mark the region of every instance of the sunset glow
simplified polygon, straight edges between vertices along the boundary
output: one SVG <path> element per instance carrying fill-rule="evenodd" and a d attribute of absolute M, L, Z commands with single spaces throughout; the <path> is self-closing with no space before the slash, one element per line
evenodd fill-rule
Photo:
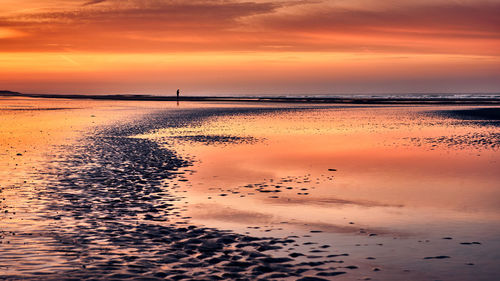
<path fill-rule="evenodd" d="M 457 1 L 379 1 L 367 0 L 345 1 L 231 1 L 93 0 L 33 0 L 25 1 L 3 0 L 0 6 L 0 88 L 31 93 L 116 93 L 171 94 L 177 87 L 192 95 L 265 94 L 324 94 L 359 93 L 500 92 L 500 0 Z"/>

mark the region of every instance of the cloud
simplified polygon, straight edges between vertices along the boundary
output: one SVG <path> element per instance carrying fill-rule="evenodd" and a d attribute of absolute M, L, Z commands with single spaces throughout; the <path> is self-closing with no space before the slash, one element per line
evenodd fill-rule
<path fill-rule="evenodd" d="M 109 0 L 107 5 L 101 8 L 95 7 L 65 11 L 35 13 L 12 18 L 5 18 L 1 19 L 3 25 L 14 25 L 27 26 L 42 23 L 49 24 L 53 28 L 63 28 L 69 24 L 77 28 L 85 27 L 92 31 L 97 25 L 101 31 L 106 32 L 134 30 L 145 32 L 160 30 L 167 31 L 174 26 L 179 32 L 191 29 L 206 30 L 215 27 L 222 29 L 231 29 L 231 24 L 236 25 L 239 18 L 272 12 L 282 4 L 269 3 L 220 1 L 129 1 L 123 3 Z M 90 1 L 85 4 L 101 3 L 105 1 Z"/>
<path fill-rule="evenodd" d="M 105 0 L 90 0 L 92 1 L 88 1 L 82 4 L 82 6 L 87 6 L 101 3 L 107 1 Z"/>
<path fill-rule="evenodd" d="M 310 197 L 306 198 L 294 197 L 281 197 L 279 198 L 275 198 L 267 201 L 274 202 L 279 202 L 288 204 L 305 205 L 325 206 L 329 206 L 338 205 L 336 206 L 345 205 L 354 205 L 364 207 L 386 207 L 401 208 L 405 205 L 397 204 L 387 204 L 373 201 L 361 200 L 349 200 L 338 198 L 318 198 Z"/>
<path fill-rule="evenodd" d="M 16 30 L 11 29 L 7 28 L 4 28 L 0 27 L 0 39 L 12 38 L 19 37 L 20 37 L 24 35 L 23 33 Z"/>
<path fill-rule="evenodd" d="M 402 237 L 408 237 L 412 234 L 409 232 L 396 231 L 362 225 L 342 225 L 333 223 L 307 220 L 309 221 L 293 219 L 283 222 L 289 218 L 270 213 L 243 210 L 218 204 L 198 203 L 191 205 L 190 212 L 193 216 L 195 220 L 213 220 L 225 222 L 230 222 L 249 225 L 269 224 L 282 227 L 286 225 L 296 228 L 310 230 L 319 230 L 330 233 L 354 233 L 362 235 L 368 235 L 365 233 L 360 233 L 360 228 L 363 228 L 367 231 L 381 235 L 388 235 Z"/>
<path fill-rule="evenodd" d="M 232 51 L 360 52 L 421 53 L 492 55 L 499 55 L 500 29 L 500 2 L 420 2 L 407 1 L 399 5 L 364 5 L 368 1 L 355 1 L 348 5 L 343 1 L 223 1 L 194 0 L 190 1 L 131 0 L 127 1 L 110 0 L 106 1 L 92 0 L 63 11 L 44 11 L 0 18 L 0 27 L 14 29 L 26 35 L 21 38 L 7 38 L 0 46 L 0 51 L 59 51 L 62 44 L 71 50 L 97 52 L 169 52 Z"/>
<path fill-rule="evenodd" d="M 82 4 L 82 6 L 88 6 L 102 3 L 108 1 L 106 0 L 90 0 L 92 1 L 88 1 Z"/>
<path fill-rule="evenodd" d="M 447 32 L 451 32 L 455 35 L 462 34 L 466 36 L 470 34 L 490 34 L 496 37 L 500 34 L 500 19 L 498 15 L 500 11 L 500 3 L 482 3 L 478 5 L 470 4 L 442 3 L 422 6 L 395 6 L 380 10 L 350 9 L 341 9 L 334 7 L 315 9 L 292 16 L 284 15 L 265 18 L 263 22 L 267 27 L 281 30 L 299 32 L 352 32 L 359 31 L 374 32 L 417 33 L 429 34 Z"/>
<path fill-rule="evenodd" d="M 16 17 L 0 18 L 0 25 L 24 31 L 31 35 L 21 40 L 13 40 L 5 41 L 0 47 L 1 51 L 24 51 L 37 49 L 42 51 L 59 50 L 54 47 L 61 43 L 70 44 L 75 49 L 90 51 L 108 50 L 141 52 L 145 51 L 184 50 L 196 50 L 205 47 L 216 49 L 223 45 L 229 46 L 244 35 L 234 31 L 243 25 L 241 20 L 246 17 L 273 12 L 283 4 L 266 2 L 200 1 L 129 1 L 125 3 L 112 1 L 101 7 L 91 7 L 66 11 L 33 13 L 20 15 Z"/>

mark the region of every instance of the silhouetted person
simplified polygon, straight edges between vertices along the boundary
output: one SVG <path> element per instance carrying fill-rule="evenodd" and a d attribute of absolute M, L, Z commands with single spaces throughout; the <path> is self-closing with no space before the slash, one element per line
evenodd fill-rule
<path fill-rule="evenodd" d="M 177 100 L 179 100 L 180 90 L 181 89 L 177 89 L 176 96 L 177 94 Z"/>

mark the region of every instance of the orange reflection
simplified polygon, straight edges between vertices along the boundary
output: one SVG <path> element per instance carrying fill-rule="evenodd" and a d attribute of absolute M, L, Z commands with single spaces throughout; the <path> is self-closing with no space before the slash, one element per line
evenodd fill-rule
<path fill-rule="evenodd" d="M 262 141 L 249 144 L 206 144 L 189 141 L 175 141 L 176 147 L 200 160 L 195 166 L 196 173 L 188 176 L 189 182 L 186 190 L 190 202 L 198 206 L 191 209 L 191 215 L 201 223 L 212 225 L 256 223 L 261 224 L 282 222 L 314 223 L 332 231 L 357 231 L 357 228 L 341 227 L 348 219 L 373 228 L 388 227 L 402 231 L 425 222 L 434 224 L 463 219 L 481 221 L 498 220 L 500 190 L 498 186 L 500 165 L 498 148 L 478 145 L 468 138 L 476 134 L 488 137 L 499 129 L 494 127 L 478 127 L 456 124 L 453 120 L 421 113 L 452 108 L 428 107 L 389 107 L 351 108 L 342 108 L 213 118 L 199 127 L 159 132 L 160 136 L 204 135 L 254 137 Z M 444 142 L 447 136 L 456 142 Z"/>

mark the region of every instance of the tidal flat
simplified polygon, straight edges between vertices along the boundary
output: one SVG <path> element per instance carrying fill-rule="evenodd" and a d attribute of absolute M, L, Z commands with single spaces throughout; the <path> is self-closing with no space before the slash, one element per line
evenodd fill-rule
<path fill-rule="evenodd" d="M 500 136 L 499 106 L 415 105 L 359 105 L 214 102 L 116 101 L 48 99 L 4 97 L 0 102 L 0 279 L 5 280 L 308 280 L 495 280 L 500 278 Z"/>

